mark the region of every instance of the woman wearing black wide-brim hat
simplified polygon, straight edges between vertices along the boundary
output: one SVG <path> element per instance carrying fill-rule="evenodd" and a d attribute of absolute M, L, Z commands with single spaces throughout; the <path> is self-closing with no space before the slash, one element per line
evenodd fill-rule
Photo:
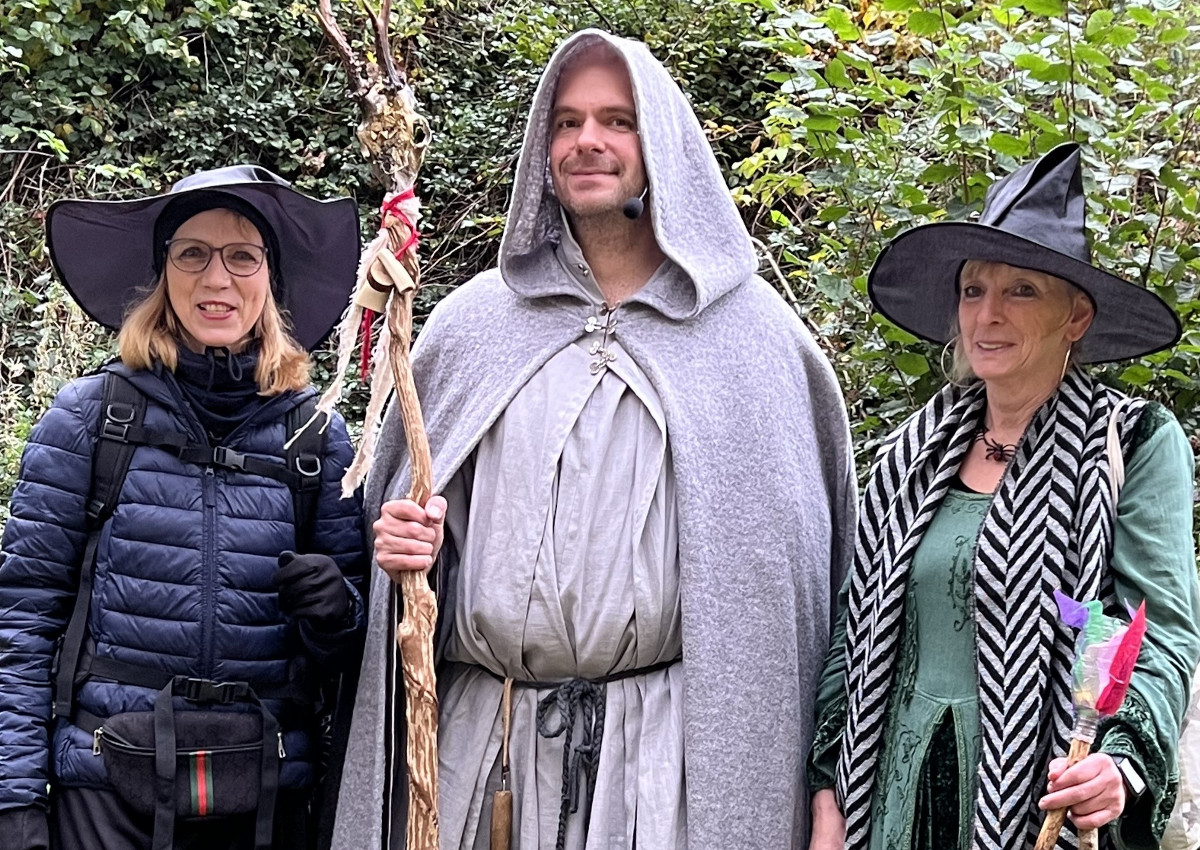
<path fill-rule="evenodd" d="M 856 558 L 820 691 L 818 730 L 809 765 L 814 797 L 813 848 L 1027 848 L 1037 835 L 1045 808 L 1071 807 L 1059 847 L 1075 847 L 1077 830 L 1099 827 L 1103 847 L 1155 848 L 1173 801 L 1177 739 L 1191 674 L 1200 653 L 1200 608 L 1192 538 L 1192 452 L 1174 417 L 1160 405 L 1127 397 L 1091 378 L 1081 365 L 1137 357 L 1172 346 L 1181 334 L 1177 317 L 1156 295 L 1090 264 L 1079 147 L 1064 144 L 991 186 L 979 223 L 937 222 L 901 234 L 880 254 L 869 276 L 868 293 L 880 312 L 905 329 L 945 347 L 950 383 L 891 436 L 876 458 L 861 504 Z M 1057 757 L 1067 752 L 1072 726 L 1073 631 L 1058 621 L 1055 590 L 1079 601 L 1101 600 L 1110 615 L 1145 601 L 1149 627 L 1125 703 L 1115 716 L 1101 724 L 1090 755 L 1069 769 Z"/>
<path fill-rule="evenodd" d="M 0 554 L 0 846 L 22 850 L 47 847 L 122 849 L 305 847 L 309 839 L 308 811 L 321 749 L 317 697 L 322 682 L 355 668 L 365 624 L 357 583 L 365 564 L 360 500 L 340 498 L 340 478 L 354 454 L 340 416 L 304 429 L 315 407 L 307 352 L 329 332 L 354 281 L 359 243 L 356 205 L 350 199 L 318 202 L 263 168 L 238 166 L 194 174 L 160 196 L 128 201 L 61 200 L 47 212 L 48 239 L 55 270 L 87 314 L 119 332 L 119 359 L 65 386 L 28 437 Z"/>

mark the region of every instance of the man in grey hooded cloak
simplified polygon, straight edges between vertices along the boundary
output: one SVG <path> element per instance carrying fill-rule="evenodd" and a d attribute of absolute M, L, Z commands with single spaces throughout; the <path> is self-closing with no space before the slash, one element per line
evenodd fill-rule
<path fill-rule="evenodd" d="M 403 500 L 411 475 L 397 409 L 390 409 L 366 493 L 376 533 L 370 628 L 338 803 L 334 850 L 404 847 L 405 804 L 403 687 L 397 675 L 388 575 L 431 564 L 438 593 L 440 829 L 442 850 L 487 849 L 493 792 L 499 787 L 504 680 L 514 679 L 509 735 L 514 849 L 757 850 L 806 847 L 809 821 L 803 762 L 812 737 L 812 706 L 835 603 L 853 544 L 855 486 L 845 410 L 832 370 L 793 311 L 756 272 L 753 248 L 705 137 L 682 92 L 642 44 L 588 29 L 565 41 L 548 63 L 531 110 L 497 269 L 483 273 L 444 299 L 424 327 L 412 359 L 433 453 L 435 497 L 425 509 Z"/>

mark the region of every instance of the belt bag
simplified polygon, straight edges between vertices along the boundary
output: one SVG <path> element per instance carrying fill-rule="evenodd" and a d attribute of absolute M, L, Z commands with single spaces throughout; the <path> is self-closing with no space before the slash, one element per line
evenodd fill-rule
<path fill-rule="evenodd" d="M 270 847 L 282 744 L 278 723 L 246 683 L 217 683 L 178 676 L 158 693 L 153 711 L 128 712 L 110 716 L 96 734 L 97 747 L 103 756 L 110 784 L 126 803 L 137 812 L 154 816 L 153 850 L 169 850 L 173 845 L 174 822 L 177 817 L 216 817 L 257 812 L 255 850 L 266 850 Z M 175 713 L 174 697 L 201 704 L 252 703 L 257 709 L 251 712 L 192 709 Z"/>
<path fill-rule="evenodd" d="M 174 789 L 175 815 L 181 817 L 221 816 L 255 811 L 258 806 L 262 757 L 262 724 L 258 714 L 198 710 L 182 712 L 175 717 L 176 732 Z M 112 716 L 105 723 L 99 741 L 110 783 L 121 797 L 135 810 L 144 815 L 153 814 L 157 803 L 154 712 L 130 712 Z"/>

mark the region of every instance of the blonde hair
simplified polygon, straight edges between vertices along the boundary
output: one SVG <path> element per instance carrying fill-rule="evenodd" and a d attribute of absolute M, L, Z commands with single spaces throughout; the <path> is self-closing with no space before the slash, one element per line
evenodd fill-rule
<path fill-rule="evenodd" d="M 173 372 L 177 364 L 177 348 L 183 339 L 183 330 L 167 295 L 166 274 L 164 270 L 156 285 L 145 297 L 130 308 L 118 334 L 119 357 L 130 369 L 150 369 L 156 360 Z M 285 317 L 272 297 L 265 299 L 263 310 L 252 331 L 252 336 L 261 342 L 255 376 L 260 395 L 271 396 L 290 390 L 300 390 L 308 385 L 310 364 L 307 352 L 290 335 Z"/>
<path fill-rule="evenodd" d="M 955 315 L 951 330 L 952 336 L 947 345 L 951 347 L 951 359 L 950 368 L 945 370 L 947 380 L 956 386 L 965 386 L 975 381 L 977 377 L 971 368 L 967 357 L 961 343 L 957 317 Z"/>

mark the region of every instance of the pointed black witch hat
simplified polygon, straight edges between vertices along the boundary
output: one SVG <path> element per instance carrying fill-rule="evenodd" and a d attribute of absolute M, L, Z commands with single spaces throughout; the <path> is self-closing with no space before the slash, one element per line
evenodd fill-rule
<path fill-rule="evenodd" d="M 950 340 L 957 310 L 959 273 L 967 260 L 991 261 L 1039 271 L 1067 280 L 1088 294 L 1095 307 L 1095 319 L 1075 350 L 1078 362 L 1094 363 L 1136 358 L 1173 346 L 1182 334 L 1179 319 L 1171 308 L 1154 293 L 1093 266 L 1085 226 L 1086 210 L 1078 144 L 1063 144 L 990 186 L 979 222 L 940 222 L 917 227 L 896 237 L 878 256 L 868 277 L 868 293 L 875 308 L 892 322 L 922 338 L 940 344 Z"/>

